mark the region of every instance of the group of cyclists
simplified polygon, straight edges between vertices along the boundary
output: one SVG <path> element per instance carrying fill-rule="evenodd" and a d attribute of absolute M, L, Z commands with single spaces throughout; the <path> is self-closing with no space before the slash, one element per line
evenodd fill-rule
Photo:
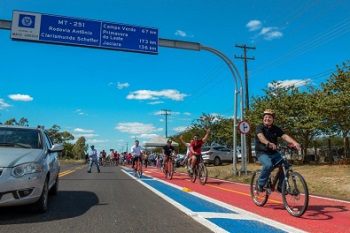
<path fill-rule="evenodd" d="M 251 192 L 258 194 L 269 193 L 269 189 L 268 185 L 271 173 L 277 165 L 281 163 L 283 157 L 280 153 L 278 147 L 278 138 L 282 138 L 296 149 L 301 151 L 301 145 L 294 139 L 288 135 L 279 127 L 274 124 L 276 115 L 272 109 L 266 109 L 262 115 L 262 123 L 258 124 L 256 128 L 255 139 L 255 151 L 258 159 L 262 166 L 258 176 L 253 186 L 251 184 Z M 187 168 L 191 178 L 196 176 L 197 172 L 193 172 L 195 167 L 197 171 L 197 162 L 201 160 L 201 150 L 202 146 L 208 138 L 210 133 L 210 129 L 208 129 L 204 137 L 200 139 L 198 135 L 194 135 L 193 139 L 189 142 L 184 142 L 182 135 L 180 137 L 181 142 L 185 145 L 187 149 L 186 156 L 182 163 L 182 165 L 187 162 Z M 122 161 L 124 162 L 127 157 L 131 158 L 133 168 L 135 167 L 135 163 L 138 162 L 136 166 L 138 168 L 141 164 L 141 169 L 137 172 L 141 172 L 140 179 L 142 174 L 142 165 L 143 155 L 146 155 L 146 167 L 148 162 L 148 157 L 137 139 L 134 143 L 129 154 L 123 154 Z M 172 144 L 172 140 L 168 139 L 162 150 L 162 154 L 158 158 L 163 157 L 163 171 L 166 178 L 169 173 L 168 169 L 173 166 L 168 166 L 169 160 L 173 162 L 176 155 L 176 151 Z M 276 180 L 278 179 L 277 187 L 277 191 L 284 196 L 290 194 L 298 198 L 299 193 L 296 193 L 297 188 L 290 190 L 288 189 L 290 184 L 285 185 L 286 180 L 285 177 L 286 172 L 279 174 Z M 111 151 L 109 158 L 113 161 L 119 161 L 121 157 L 116 151 Z M 96 150 L 92 147 L 93 154 L 89 156 L 93 159 L 90 163 L 88 172 L 91 173 L 91 167 L 94 161 L 96 162 L 97 154 Z M 101 165 L 104 165 L 107 158 L 106 152 L 103 149 L 100 154 Z M 307 206 L 307 198 L 303 210 L 296 213 L 290 210 L 291 214 L 294 216 L 299 216 L 303 214 Z M 282 171 L 287 171 L 289 164 L 285 163 Z M 151 161 L 157 158 L 153 156 L 152 154 Z M 297 176 L 292 171 L 291 176 Z M 96 164 L 99 173 L 100 171 L 98 164 Z M 172 177 L 173 170 L 171 170 L 171 177 Z M 133 169 L 135 175 L 136 169 Z M 207 182 L 206 180 L 200 184 Z M 308 195 L 306 190 L 305 195 Z M 206 172 L 206 179 L 207 177 L 207 170 Z M 194 177 L 193 182 L 196 181 Z"/>
<path fill-rule="evenodd" d="M 263 193 L 264 187 L 269 176 L 273 169 L 274 164 L 278 163 L 282 158 L 281 154 L 276 150 L 277 146 L 277 138 L 280 137 L 287 142 L 293 144 L 299 151 L 301 148 L 300 144 L 294 139 L 283 132 L 282 129 L 274 125 L 275 115 L 274 111 L 271 109 L 266 109 L 263 114 L 263 122 L 256 127 L 256 146 L 255 148 L 258 159 L 263 167 L 258 182 L 258 190 Z M 182 165 L 187 162 L 187 167 L 190 173 L 192 173 L 195 166 L 201 155 L 201 148 L 203 144 L 208 138 L 210 133 L 210 129 L 208 129 L 204 137 L 200 140 L 199 135 L 194 135 L 193 139 L 189 142 L 184 142 L 182 135 L 180 137 L 182 143 L 187 147 L 186 158 L 183 160 Z M 132 146 L 129 154 L 124 153 L 121 155 L 117 153 L 117 151 L 112 150 L 110 155 L 108 157 L 104 150 L 99 153 L 100 165 L 105 165 L 107 161 L 115 161 L 114 165 L 118 165 L 120 160 L 123 163 L 128 160 L 127 156 L 132 157 L 132 166 L 134 169 L 135 161 L 142 160 L 142 158 L 144 151 L 138 140 L 135 140 L 135 144 Z M 162 149 L 163 164 L 167 164 L 168 160 L 176 156 L 176 151 L 172 145 L 172 140 L 168 139 L 166 144 Z M 280 192 L 283 179 L 283 176 L 278 186 Z M 90 171 L 91 169 L 91 161 L 90 163 Z"/>
<path fill-rule="evenodd" d="M 182 134 L 180 137 L 183 144 L 187 147 L 186 158 L 183 160 L 182 165 L 187 162 L 188 166 L 187 167 L 191 174 L 193 172 L 193 168 L 199 159 L 199 157 L 201 154 L 201 148 L 204 142 L 207 140 L 211 130 L 208 129 L 205 136 L 201 140 L 198 134 L 194 136 L 190 143 L 186 143 L 183 139 Z M 172 140 L 168 138 L 166 145 L 162 149 L 162 156 L 158 156 L 158 162 L 162 157 L 163 166 L 163 170 L 166 174 L 167 165 L 170 159 L 172 163 L 176 155 L 176 151 L 172 144 Z M 144 151 L 138 140 L 136 140 L 134 145 L 131 148 L 131 154 L 133 158 L 132 164 L 132 168 L 136 167 L 134 162 L 142 160 L 142 156 Z"/>
<path fill-rule="evenodd" d="M 263 114 L 263 122 L 257 126 L 255 140 L 256 138 L 256 145 L 255 149 L 259 160 L 263 167 L 258 182 L 258 191 L 263 192 L 267 179 L 271 173 L 275 164 L 279 162 L 282 158 L 281 154 L 277 150 L 277 141 L 278 137 L 291 144 L 293 144 L 296 149 L 300 150 L 301 148 L 300 144 L 294 139 L 288 135 L 280 128 L 274 124 L 275 118 L 275 112 L 271 109 L 266 109 Z M 191 174 L 195 165 L 201 155 L 201 148 L 203 144 L 208 138 L 210 133 L 210 129 L 208 129 L 204 137 L 200 140 L 199 135 L 194 135 L 193 139 L 189 142 L 184 142 L 182 135 L 180 137 L 182 143 L 187 147 L 186 158 L 183 160 L 182 165 L 187 162 L 188 166 L 187 167 Z M 172 140 L 168 139 L 167 144 L 162 149 L 163 161 L 166 165 L 169 159 L 176 155 L 176 151 L 172 145 Z M 140 158 L 143 150 L 138 141 L 135 141 L 135 144 L 132 148 L 131 152 L 134 158 Z M 282 176 L 278 185 L 278 191 L 281 191 L 281 187 L 283 180 L 283 176 Z"/>

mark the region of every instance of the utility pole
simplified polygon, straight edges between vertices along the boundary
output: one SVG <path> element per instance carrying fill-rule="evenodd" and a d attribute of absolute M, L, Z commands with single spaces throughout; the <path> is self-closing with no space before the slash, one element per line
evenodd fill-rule
<path fill-rule="evenodd" d="M 169 112 L 171 112 L 171 110 L 162 109 L 162 111 L 165 111 L 165 113 L 161 115 L 165 115 L 165 120 L 166 118 L 165 123 L 165 131 L 166 129 L 165 134 L 166 139 L 168 137 L 167 126 L 167 116 L 172 114 L 168 113 Z"/>
<path fill-rule="evenodd" d="M 245 86 L 246 104 L 246 109 L 250 110 L 249 109 L 249 101 L 248 84 L 248 75 L 247 60 L 255 60 L 255 58 L 253 57 L 251 58 L 247 57 L 247 49 L 254 49 L 255 51 L 255 46 L 253 47 L 246 46 L 245 44 L 241 45 L 237 45 L 236 43 L 235 47 L 242 48 L 244 49 L 244 58 L 241 54 L 241 56 L 236 56 L 235 54 L 235 58 L 244 59 L 245 75 Z M 243 120 L 245 119 L 240 119 Z"/>
<path fill-rule="evenodd" d="M 235 47 L 242 48 L 243 48 L 244 52 L 244 56 L 236 56 L 235 54 L 235 58 L 242 59 L 244 59 L 245 77 L 245 91 L 246 105 L 246 109 L 249 110 L 249 101 L 248 84 L 248 72 L 247 61 L 250 60 L 255 60 L 255 58 L 253 57 L 251 58 L 247 57 L 247 49 L 254 49 L 255 51 L 255 46 L 253 47 L 246 46 L 245 44 L 241 45 L 237 45 L 236 43 Z M 249 134 L 247 136 L 248 151 L 248 155 L 249 161 L 252 161 L 253 158 L 252 157 L 251 138 Z M 243 120 L 245 119 L 240 119 Z"/>
<path fill-rule="evenodd" d="M 126 153 L 128 153 L 128 142 L 126 142 Z"/>

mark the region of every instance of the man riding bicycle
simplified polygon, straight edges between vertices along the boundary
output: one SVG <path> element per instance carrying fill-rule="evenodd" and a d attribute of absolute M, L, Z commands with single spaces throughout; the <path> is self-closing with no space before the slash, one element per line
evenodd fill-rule
<path fill-rule="evenodd" d="M 210 129 L 209 128 L 206 132 L 205 136 L 201 139 L 200 140 L 198 135 L 196 135 L 194 136 L 193 141 L 191 141 L 190 145 L 191 157 L 189 161 L 190 167 L 190 173 L 193 173 L 193 167 L 195 166 L 198 159 L 201 154 L 201 148 L 203 143 L 207 140 L 210 133 Z"/>
<path fill-rule="evenodd" d="M 257 188 L 259 192 L 264 192 L 264 187 L 270 175 L 274 168 L 274 165 L 278 163 L 282 160 L 282 156 L 277 150 L 277 138 L 280 137 L 287 142 L 293 144 L 299 151 L 301 148 L 300 144 L 291 137 L 284 133 L 280 127 L 274 125 L 275 115 L 274 111 L 271 109 L 265 109 L 263 116 L 263 123 L 259 124 L 256 129 L 256 142 L 255 149 L 257 157 L 263 167 L 259 176 Z M 283 172 L 278 183 L 277 191 L 281 193 L 284 176 Z"/>
<path fill-rule="evenodd" d="M 169 157 L 175 156 L 177 154 L 172 154 L 177 152 L 175 151 L 174 147 L 170 144 L 172 144 L 172 140 L 170 139 L 167 140 L 167 145 L 164 146 L 162 150 L 164 165 L 164 173 L 165 171 L 167 162 L 168 162 Z"/>
<path fill-rule="evenodd" d="M 135 140 L 135 146 L 134 144 L 131 148 L 131 153 L 133 158 L 132 163 L 132 168 L 134 168 L 135 162 L 136 161 L 141 160 L 139 161 L 143 161 L 140 159 L 142 159 L 141 157 L 143 152 L 143 148 L 139 145 L 139 141 L 137 140 Z"/>

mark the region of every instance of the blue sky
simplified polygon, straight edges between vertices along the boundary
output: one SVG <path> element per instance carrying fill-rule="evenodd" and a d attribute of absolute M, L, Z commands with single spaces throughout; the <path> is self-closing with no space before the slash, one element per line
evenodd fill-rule
<path fill-rule="evenodd" d="M 92 48 L 10 40 L 10 30 L 0 30 L 0 121 L 4 123 L 7 119 L 26 117 L 31 126 L 43 125 L 48 128 L 55 124 L 77 137 L 85 136 L 89 145 L 94 144 L 97 150 L 114 148 L 119 151 L 131 146 L 136 138 L 143 142 L 157 135 L 165 135 L 165 117 L 163 109 L 170 110 L 168 117 L 168 136 L 180 132 L 204 113 L 229 117 L 233 115 L 233 98 L 235 87 L 232 74 L 225 63 L 217 56 L 207 51 L 193 51 L 160 47 L 157 55 Z M 154 28 L 159 29 L 159 38 L 195 42 L 222 52 L 234 62 L 239 71 L 240 76 L 244 78 L 244 60 L 234 58 L 243 55 L 243 49 L 234 46 L 239 45 L 256 46 L 255 50 L 248 50 L 247 56 L 256 58 L 248 61 L 249 79 L 249 96 L 261 96 L 271 81 L 280 81 L 287 85 L 293 83 L 300 85 L 309 84 L 317 86 L 334 72 L 336 66 L 349 59 L 350 49 L 350 1 L 307 1 L 303 0 L 283 1 L 191 0 L 153 0 L 147 1 L 113 0 L 62 0 L 58 1 L 28 0 L 0 0 L 0 20 L 11 20 L 13 10 L 33 12 Z"/>

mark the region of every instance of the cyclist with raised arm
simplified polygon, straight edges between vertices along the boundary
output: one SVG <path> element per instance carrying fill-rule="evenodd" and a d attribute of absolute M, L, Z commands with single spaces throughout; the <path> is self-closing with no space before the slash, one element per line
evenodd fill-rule
<path fill-rule="evenodd" d="M 163 164 L 164 164 L 163 168 L 163 172 L 165 173 L 167 168 L 167 164 L 169 157 L 172 157 L 174 152 L 175 152 L 175 150 L 173 146 L 170 144 L 172 144 L 172 140 L 170 139 L 167 140 L 167 145 L 164 146 L 162 150 L 163 158 Z"/>
<path fill-rule="evenodd" d="M 264 192 L 264 187 L 270 175 L 274 168 L 274 165 L 278 163 L 282 160 L 282 156 L 277 150 L 277 141 L 278 137 L 293 145 L 300 151 L 301 147 L 299 143 L 291 137 L 283 132 L 283 130 L 277 126 L 274 125 L 275 115 L 274 111 L 271 109 L 265 109 L 263 116 L 263 123 L 259 124 L 256 129 L 256 143 L 255 148 L 257 157 L 263 167 L 259 176 L 257 188 L 259 192 Z M 281 193 L 284 176 L 282 172 L 278 185 L 277 191 Z"/>
<path fill-rule="evenodd" d="M 205 136 L 201 139 L 200 140 L 198 135 L 194 135 L 193 141 L 191 141 L 190 146 L 191 153 L 191 157 L 189 161 L 190 166 L 189 171 L 190 169 L 190 173 L 193 173 L 193 167 L 195 166 L 198 159 L 201 154 L 201 149 L 202 145 L 208 138 L 210 133 L 210 129 L 209 128 L 206 132 Z"/>
<path fill-rule="evenodd" d="M 142 157 L 141 157 L 143 152 L 143 148 L 139 145 L 139 141 L 137 140 L 135 140 L 135 144 L 131 147 L 131 154 L 133 158 L 132 163 L 132 168 L 134 168 L 135 162 L 136 161 L 140 160 L 141 161 L 142 161 Z"/>

